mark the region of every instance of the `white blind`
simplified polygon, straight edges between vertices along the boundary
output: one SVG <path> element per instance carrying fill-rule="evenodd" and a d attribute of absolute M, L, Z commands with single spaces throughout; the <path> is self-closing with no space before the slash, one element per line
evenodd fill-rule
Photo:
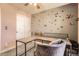
<path fill-rule="evenodd" d="M 27 37 L 29 35 L 30 25 L 30 21 L 29 17 L 23 14 L 24 15 L 20 14 L 17 14 L 17 18 L 16 25 L 17 28 L 16 29 L 17 33 L 16 34 L 17 39 L 19 39 Z"/>

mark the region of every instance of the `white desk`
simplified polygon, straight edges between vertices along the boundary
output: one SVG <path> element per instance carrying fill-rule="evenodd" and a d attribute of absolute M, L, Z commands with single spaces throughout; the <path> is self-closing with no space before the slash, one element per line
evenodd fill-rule
<path fill-rule="evenodd" d="M 38 39 L 46 41 L 50 41 L 51 42 L 56 40 L 60 38 L 53 38 L 47 37 L 35 36 L 30 37 L 33 39 Z M 67 39 L 61 39 L 65 41 L 67 45 L 72 45 L 70 41 Z"/>

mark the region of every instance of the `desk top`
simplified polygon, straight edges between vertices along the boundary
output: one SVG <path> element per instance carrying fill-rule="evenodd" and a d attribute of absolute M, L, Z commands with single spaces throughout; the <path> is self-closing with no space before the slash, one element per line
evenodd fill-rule
<path fill-rule="evenodd" d="M 29 37 L 17 40 L 18 41 L 26 43 L 28 43 L 32 41 L 36 40 L 40 39 L 38 40 L 50 41 L 50 42 L 54 41 L 58 39 L 61 39 L 59 38 L 52 38 L 48 37 L 36 36 L 32 36 L 30 37 Z M 70 41 L 66 39 L 62 39 L 67 42 L 65 43 L 68 45 L 72 45 Z"/>

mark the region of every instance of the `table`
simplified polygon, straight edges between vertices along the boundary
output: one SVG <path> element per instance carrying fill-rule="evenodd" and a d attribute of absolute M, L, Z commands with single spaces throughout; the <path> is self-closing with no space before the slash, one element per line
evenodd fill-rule
<path fill-rule="evenodd" d="M 58 38 L 51 38 L 47 37 L 35 36 L 30 36 L 32 37 L 28 37 L 23 39 L 16 40 L 16 57 L 17 55 L 17 42 L 20 42 L 24 44 L 25 46 L 25 52 L 24 53 L 26 57 L 27 54 L 27 52 L 26 47 L 27 49 L 26 45 L 31 42 L 38 40 L 41 40 L 43 44 L 44 40 L 45 41 L 51 42 L 56 40 Z M 65 40 L 67 45 L 70 45 L 70 49 L 71 49 L 71 45 L 72 45 L 69 40 Z M 28 51 L 35 47 L 35 44 L 34 47 L 30 48 Z"/>
<path fill-rule="evenodd" d="M 33 38 L 32 40 L 30 36 L 29 38 L 25 38 L 17 40 L 16 41 L 16 57 L 17 55 L 17 45 L 18 47 L 17 42 L 23 43 L 25 47 L 25 52 L 24 51 L 23 55 L 24 53 L 26 57 L 27 54 L 26 53 L 27 52 L 26 47 L 27 44 L 35 40 Z M 32 49 L 33 47 L 28 50 L 28 51 Z M 22 55 L 22 54 L 21 54 L 21 55 Z"/>

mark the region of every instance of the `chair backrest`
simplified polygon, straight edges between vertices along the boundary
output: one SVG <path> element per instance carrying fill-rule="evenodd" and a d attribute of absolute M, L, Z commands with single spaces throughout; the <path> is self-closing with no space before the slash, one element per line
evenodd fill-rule
<path fill-rule="evenodd" d="M 48 49 L 50 46 L 46 44 L 44 44 L 40 42 L 35 42 L 36 44 L 36 48 L 35 55 L 40 56 L 48 56 L 49 54 L 49 49 Z"/>
<path fill-rule="evenodd" d="M 56 56 L 63 56 L 65 51 L 66 43 L 65 41 L 60 41 L 55 44 L 52 43 L 51 47 L 52 45 L 52 47 L 50 51 L 51 53 L 51 55 Z"/>
<path fill-rule="evenodd" d="M 51 44 L 53 45 L 49 45 L 42 43 L 44 44 L 36 42 L 37 46 L 36 50 L 36 54 L 40 56 L 63 56 L 64 54 L 66 43 L 63 41 L 59 41 L 61 42 L 53 43 Z"/>
<path fill-rule="evenodd" d="M 70 40 L 71 44 L 72 44 L 72 48 L 78 48 L 78 42 L 73 40 Z"/>

